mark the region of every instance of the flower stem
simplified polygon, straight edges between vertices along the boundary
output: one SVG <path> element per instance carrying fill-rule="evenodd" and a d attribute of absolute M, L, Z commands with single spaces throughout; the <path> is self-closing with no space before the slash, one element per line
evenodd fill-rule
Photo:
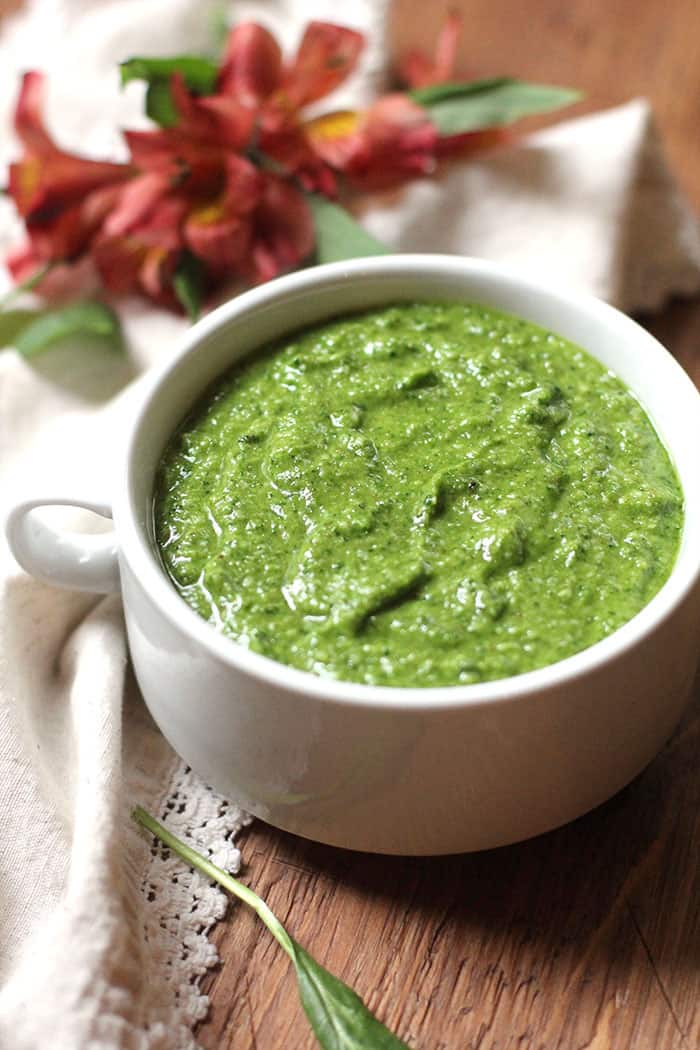
<path fill-rule="evenodd" d="M 288 955 L 293 959 L 294 952 L 291 940 L 284 928 L 266 903 L 249 888 L 176 837 L 140 806 L 136 806 L 132 813 L 133 819 L 150 832 L 165 845 L 192 867 L 216 882 L 245 903 L 255 912 Z"/>
<path fill-rule="evenodd" d="M 0 298 L 0 310 L 4 310 L 9 305 L 18 297 L 23 293 L 33 290 L 49 272 L 52 269 L 53 263 L 47 263 L 19 285 L 14 286 L 8 293 Z"/>

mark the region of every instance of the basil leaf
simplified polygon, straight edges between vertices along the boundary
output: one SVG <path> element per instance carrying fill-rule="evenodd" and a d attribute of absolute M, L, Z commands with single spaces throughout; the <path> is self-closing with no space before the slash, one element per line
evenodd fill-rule
<path fill-rule="evenodd" d="M 316 194 L 307 194 L 306 199 L 311 209 L 314 221 L 316 238 L 316 262 L 323 263 L 389 253 L 390 249 L 367 232 L 346 210 L 323 197 Z"/>
<path fill-rule="evenodd" d="M 16 350 L 26 357 L 31 357 L 43 351 L 52 345 L 70 337 L 83 338 L 87 337 L 98 338 L 116 349 L 122 349 L 122 341 L 120 323 L 114 311 L 101 302 L 87 300 L 60 308 L 38 312 L 17 334 L 13 343 Z"/>
<path fill-rule="evenodd" d="M 176 837 L 141 807 L 137 805 L 132 813 L 133 819 L 149 831 L 187 863 L 228 890 L 231 894 L 242 900 L 256 913 L 291 959 L 296 971 L 301 1002 L 322 1050 L 408 1050 L 408 1046 L 394 1035 L 372 1015 L 359 997 L 346 985 L 315 961 L 287 932 L 267 904 L 250 889 Z"/>
<path fill-rule="evenodd" d="M 292 960 L 296 971 L 301 1001 L 319 1043 L 324 1050 L 407 1050 L 407 1045 L 377 1020 L 354 991 L 319 964 L 290 937 L 293 949 Z"/>
<path fill-rule="evenodd" d="M 133 57 L 120 64 L 120 73 L 122 85 L 136 79 L 147 81 L 148 86 L 146 96 L 146 111 L 148 116 L 162 127 L 171 127 L 177 123 L 178 115 L 172 99 L 170 87 L 170 79 L 175 72 L 181 74 L 186 85 L 194 94 L 205 95 L 210 94 L 214 91 L 218 74 L 218 67 L 214 61 L 204 57 L 184 55 L 170 58 Z"/>
<path fill-rule="evenodd" d="M 173 278 L 173 288 L 177 298 L 193 322 L 197 320 L 200 314 L 204 287 L 204 267 L 200 260 L 190 252 L 184 252 L 180 259 Z"/>
<path fill-rule="evenodd" d="M 512 123 L 523 117 L 553 111 L 578 101 L 582 95 L 575 90 L 553 86 L 533 84 L 508 78 L 498 78 L 460 84 L 456 83 L 432 86 L 410 92 L 410 96 L 425 109 L 441 135 L 454 135 Z"/>

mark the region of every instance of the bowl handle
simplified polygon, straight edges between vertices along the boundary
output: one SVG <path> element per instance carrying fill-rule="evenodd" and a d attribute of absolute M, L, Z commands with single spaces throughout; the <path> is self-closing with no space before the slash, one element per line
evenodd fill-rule
<path fill-rule="evenodd" d="M 12 554 L 23 569 L 40 580 L 61 587 L 98 593 L 106 593 L 118 590 L 120 585 L 117 550 L 116 533 L 82 534 L 54 528 L 42 521 L 32 512 L 39 507 L 56 506 L 82 507 L 106 518 L 112 518 L 111 509 L 108 504 L 76 498 L 48 497 L 23 500 L 12 508 L 5 521 L 5 533 Z"/>

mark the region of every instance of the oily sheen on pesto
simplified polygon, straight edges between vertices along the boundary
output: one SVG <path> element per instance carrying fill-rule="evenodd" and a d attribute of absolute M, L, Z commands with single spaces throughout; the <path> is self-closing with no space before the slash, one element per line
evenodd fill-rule
<path fill-rule="evenodd" d="M 670 459 L 641 406 L 620 381 L 583 350 L 527 322 L 474 304 L 423 302 L 398 304 L 346 317 L 300 332 L 242 362 L 217 382 L 176 432 L 161 458 L 154 503 L 156 538 L 164 566 L 183 599 L 227 637 L 286 664 L 340 680 L 401 686 L 437 686 L 495 680 L 552 663 L 594 644 L 634 616 L 656 593 L 674 566 L 682 525 L 682 494 Z"/>

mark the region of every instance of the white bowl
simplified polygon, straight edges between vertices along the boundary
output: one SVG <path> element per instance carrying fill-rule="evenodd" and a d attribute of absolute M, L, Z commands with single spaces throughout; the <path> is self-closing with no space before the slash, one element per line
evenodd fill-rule
<path fill-rule="evenodd" d="M 285 277 L 233 299 L 193 327 L 176 353 L 153 375 L 125 446 L 124 464 L 109 508 L 88 500 L 44 496 L 15 506 L 7 521 L 7 535 L 16 558 L 29 572 L 62 585 L 105 591 L 121 585 L 133 665 L 147 705 L 169 742 L 207 782 L 271 824 L 325 843 L 382 853 L 431 854 L 483 849 L 523 839 L 560 825 L 602 802 L 634 777 L 651 759 L 676 726 L 697 665 L 700 615 L 700 396 L 685 373 L 655 339 L 627 317 L 597 300 L 546 285 L 521 273 L 479 260 L 429 255 L 381 257 L 319 267 Z M 153 543 L 152 512 L 154 473 L 167 439 L 207 385 L 241 356 L 299 327 L 361 308 L 415 298 L 473 301 L 523 317 L 578 343 L 621 377 L 647 410 L 675 463 L 685 495 L 685 521 L 680 552 L 671 576 L 653 600 L 627 624 L 589 649 L 548 667 L 498 682 L 440 688 L 394 688 L 335 682 L 285 666 L 233 643 L 204 621 L 179 597 L 162 569 Z M 77 503 L 114 518 L 114 533 L 89 539 L 52 530 L 31 512 L 35 507 L 56 503 Z"/>

